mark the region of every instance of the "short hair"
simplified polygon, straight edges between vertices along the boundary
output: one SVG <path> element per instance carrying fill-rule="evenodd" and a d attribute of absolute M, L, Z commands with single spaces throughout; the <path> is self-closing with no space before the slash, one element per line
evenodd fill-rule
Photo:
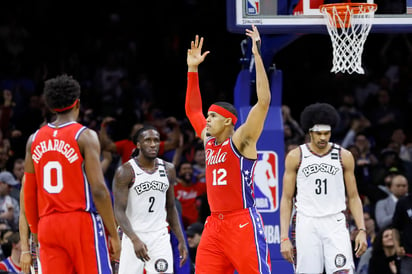
<path fill-rule="evenodd" d="M 339 122 L 340 118 L 338 113 L 335 108 L 331 105 L 327 103 L 316 103 L 308 106 L 304 108 L 303 112 L 301 113 L 300 120 L 301 126 L 304 132 L 308 132 L 310 128 L 317 124 L 322 124 L 331 126 L 331 129 L 335 128 Z"/>
<path fill-rule="evenodd" d="M 238 118 L 238 114 L 236 108 L 231 104 L 227 102 L 219 101 L 221 102 L 217 102 L 213 103 L 213 104 L 221 107 L 225 109 L 231 113 L 237 118 Z"/>
<path fill-rule="evenodd" d="M 51 110 L 58 109 L 62 109 L 69 106 L 75 102 L 80 96 L 81 91 L 79 83 L 71 76 L 64 74 L 45 81 L 44 91 L 44 95 L 45 101 L 47 105 Z M 68 110 L 62 112 L 70 111 Z"/>

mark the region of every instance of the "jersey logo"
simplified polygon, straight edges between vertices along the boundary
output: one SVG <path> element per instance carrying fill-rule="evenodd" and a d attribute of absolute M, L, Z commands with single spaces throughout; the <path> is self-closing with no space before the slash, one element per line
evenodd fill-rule
<path fill-rule="evenodd" d="M 258 151 L 258 157 L 256 165 L 254 169 L 253 180 L 255 183 L 255 190 L 256 206 L 259 212 L 274 212 L 278 210 L 279 202 L 279 197 L 278 156 L 275 151 Z"/>
<path fill-rule="evenodd" d="M 159 176 L 161 177 L 165 177 L 166 175 L 166 174 L 165 170 L 161 169 L 159 171 Z"/>
<path fill-rule="evenodd" d="M 161 259 L 156 260 L 155 265 L 155 270 L 159 272 L 166 272 L 168 269 L 168 262 L 164 259 L 161 258 Z"/>
<path fill-rule="evenodd" d="M 308 158 L 312 156 L 313 155 L 304 155 L 304 158 Z"/>
<path fill-rule="evenodd" d="M 324 163 L 320 163 L 322 164 L 312 164 L 302 168 L 302 170 L 305 176 L 308 177 L 311 175 L 320 172 L 335 175 L 339 170 L 340 169 L 332 165 Z"/>
<path fill-rule="evenodd" d="M 249 222 L 248 222 L 244 224 L 239 224 L 239 228 L 242 228 L 249 224 Z"/>
<path fill-rule="evenodd" d="M 339 268 L 345 266 L 346 262 L 346 257 L 342 254 L 337 254 L 335 258 L 335 266 Z"/>
<path fill-rule="evenodd" d="M 334 160 L 338 160 L 338 153 L 334 153 L 336 152 L 332 153 L 331 154 L 331 159 Z"/>
<path fill-rule="evenodd" d="M 59 131 L 55 130 L 53 132 L 53 137 L 56 137 L 58 132 Z"/>
<path fill-rule="evenodd" d="M 161 192 L 166 192 L 169 186 L 168 184 L 162 182 L 156 181 L 150 181 L 152 182 L 147 182 L 141 183 L 138 185 L 134 187 L 134 189 L 138 195 L 151 190 L 157 190 Z"/>

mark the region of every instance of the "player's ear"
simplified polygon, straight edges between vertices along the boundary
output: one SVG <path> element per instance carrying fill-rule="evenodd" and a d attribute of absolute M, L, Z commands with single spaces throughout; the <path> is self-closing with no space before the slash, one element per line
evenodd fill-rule
<path fill-rule="evenodd" d="M 224 122 L 225 125 L 228 126 L 233 124 L 232 119 L 233 118 L 226 118 Z"/>

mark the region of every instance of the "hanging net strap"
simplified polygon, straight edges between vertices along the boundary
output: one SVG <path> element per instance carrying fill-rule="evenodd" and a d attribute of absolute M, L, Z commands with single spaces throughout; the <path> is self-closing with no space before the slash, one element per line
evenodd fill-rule
<path fill-rule="evenodd" d="M 332 41 L 333 51 L 333 66 L 331 71 L 336 73 L 341 72 L 351 74 L 355 72 L 361 74 L 365 73 L 362 67 L 362 55 L 365 42 L 371 28 L 372 22 L 377 6 L 376 4 L 360 3 L 341 3 L 337 4 L 320 5 L 320 10 L 324 17 L 327 28 Z"/>

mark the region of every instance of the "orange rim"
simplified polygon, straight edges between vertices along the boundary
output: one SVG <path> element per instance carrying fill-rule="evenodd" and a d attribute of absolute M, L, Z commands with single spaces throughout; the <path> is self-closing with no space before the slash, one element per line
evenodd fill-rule
<path fill-rule="evenodd" d="M 320 12 L 324 14 L 328 13 L 331 17 L 335 19 L 334 22 L 334 26 L 338 28 L 343 28 L 341 27 L 348 28 L 351 24 L 351 16 L 348 16 L 348 11 L 351 10 L 352 14 L 367 14 L 375 12 L 377 8 L 377 4 L 371 3 L 336 3 L 334 4 L 325 4 L 319 6 Z M 338 16 L 343 23 L 343 27 L 336 17 L 333 16 L 335 9 Z"/>
<path fill-rule="evenodd" d="M 373 12 L 377 10 L 377 4 L 371 3 L 337 3 L 335 4 L 328 4 L 320 5 L 319 8 L 321 11 L 325 11 L 330 14 L 332 14 L 331 13 L 334 7 L 338 13 L 341 14 L 346 13 L 348 8 L 354 12 L 356 14 L 362 13 L 360 11 L 363 13 L 369 13 Z"/>

